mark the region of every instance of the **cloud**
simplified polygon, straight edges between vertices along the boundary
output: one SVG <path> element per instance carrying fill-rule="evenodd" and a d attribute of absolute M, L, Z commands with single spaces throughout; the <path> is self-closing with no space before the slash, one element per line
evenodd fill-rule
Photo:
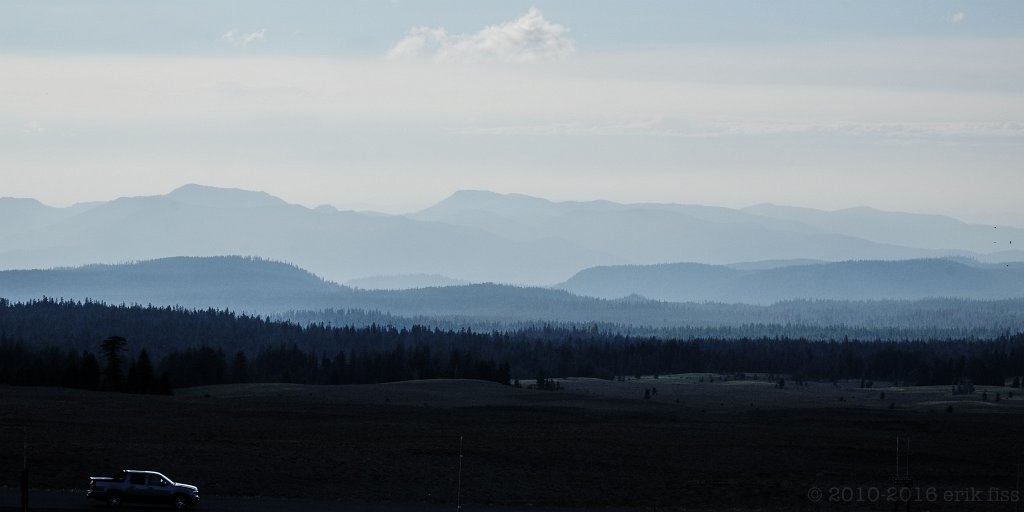
<path fill-rule="evenodd" d="M 837 122 L 733 121 L 703 122 L 681 119 L 647 119 L 643 120 L 616 122 L 588 121 L 510 125 L 475 126 L 453 129 L 454 133 L 470 135 L 525 136 L 545 135 L 556 136 L 645 136 L 691 138 L 715 138 L 739 136 L 762 136 L 807 134 L 814 135 L 861 136 L 903 140 L 942 137 L 1024 138 L 1024 123 L 1014 122 L 911 122 L 897 123 L 875 122 Z"/>
<path fill-rule="evenodd" d="M 541 11 L 531 7 L 522 17 L 510 22 L 489 26 L 473 34 L 450 35 L 444 28 L 416 27 L 390 49 L 387 55 L 392 58 L 428 57 L 445 62 L 467 62 L 488 61 L 511 62 L 531 62 L 563 58 L 575 52 L 575 43 L 568 35 L 569 29 L 562 25 L 553 23 L 545 19 Z"/>
<path fill-rule="evenodd" d="M 606 55 L 592 54 L 523 66 L 439 65 L 430 57 L 407 59 L 274 56 L 243 56 L 233 52 L 215 57 L 140 57 L 0 55 L 0 70 L 26 79 L 0 81 L 0 119 L 18 131 L 34 120 L 54 134 L 79 118 L 143 124 L 200 122 L 204 119 L 309 118 L 338 121 L 356 119 L 379 124 L 421 122 L 484 134 L 671 135 L 681 137 L 723 137 L 753 134 L 816 133 L 870 134 L 906 138 L 963 136 L 1020 140 L 1024 131 L 1024 99 L 1014 87 L 1024 73 L 1011 57 L 1024 51 L 1024 39 L 970 41 L 919 41 L 912 44 L 852 43 L 848 46 L 797 48 L 787 45 L 716 48 L 708 45 Z M 441 37 L 444 32 L 424 32 L 427 42 Z"/>
<path fill-rule="evenodd" d="M 440 47 L 448 43 L 449 39 L 447 32 L 442 28 L 415 27 L 409 31 L 408 35 L 394 45 L 388 53 L 389 57 L 397 58 L 417 56 L 424 52 L 424 50 L 435 51 Z"/>
<path fill-rule="evenodd" d="M 220 39 L 234 46 L 243 48 L 251 43 L 264 40 L 266 29 L 265 28 L 246 34 L 240 34 L 237 29 L 232 29 L 223 34 Z"/>
<path fill-rule="evenodd" d="M 953 14 L 949 17 L 949 21 L 954 24 L 958 24 L 964 21 L 967 15 L 962 11 L 960 11 Z"/>

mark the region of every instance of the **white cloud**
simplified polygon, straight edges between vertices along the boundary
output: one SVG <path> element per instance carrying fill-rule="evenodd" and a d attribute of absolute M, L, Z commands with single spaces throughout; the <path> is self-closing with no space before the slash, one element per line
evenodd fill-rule
<path fill-rule="evenodd" d="M 474 34 L 451 35 L 443 28 L 415 27 L 387 53 L 390 58 L 428 56 L 438 61 L 451 62 L 472 62 L 490 60 L 502 62 L 529 62 L 564 58 L 575 51 L 575 43 L 568 35 L 569 29 L 562 25 L 553 23 L 545 19 L 541 11 L 531 7 L 528 12 L 514 21 L 487 27 Z"/>
<path fill-rule="evenodd" d="M 449 40 L 447 33 L 444 28 L 415 27 L 409 31 L 408 35 L 393 46 L 391 50 L 388 52 L 388 56 L 397 58 L 415 56 L 419 55 L 426 50 L 436 51 L 437 48 Z"/>
<path fill-rule="evenodd" d="M 960 11 L 955 13 L 950 16 L 949 21 L 954 24 L 960 23 L 964 21 L 967 15 L 962 11 Z"/>
<path fill-rule="evenodd" d="M 264 40 L 266 29 L 265 28 L 246 34 L 239 33 L 237 29 L 232 29 L 223 34 L 220 39 L 236 47 L 245 47 L 254 42 Z"/>

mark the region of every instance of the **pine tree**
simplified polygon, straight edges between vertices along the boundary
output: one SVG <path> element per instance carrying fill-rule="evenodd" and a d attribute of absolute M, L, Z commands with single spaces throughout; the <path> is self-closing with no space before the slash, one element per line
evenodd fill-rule
<path fill-rule="evenodd" d="M 103 384 L 103 388 L 109 390 L 120 390 L 124 383 L 124 375 L 121 368 L 121 352 L 126 351 L 127 340 L 120 336 L 111 336 L 104 340 L 101 345 L 101 351 L 107 363 L 103 373 L 104 379 Z"/>

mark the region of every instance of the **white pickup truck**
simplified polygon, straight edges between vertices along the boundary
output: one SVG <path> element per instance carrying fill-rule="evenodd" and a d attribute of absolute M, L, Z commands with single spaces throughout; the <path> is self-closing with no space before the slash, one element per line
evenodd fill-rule
<path fill-rule="evenodd" d="M 86 493 L 87 498 L 104 501 L 112 507 L 118 507 L 123 503 L 163 503 L 168 504 L 179 510 L 198 505 L 199 499 L 199 492 L 197 487 L 189 484 L 177 483 L 160 473 L 152 471 L 124 470 L 111 477 L 90 477 L 89 489 Z"/>

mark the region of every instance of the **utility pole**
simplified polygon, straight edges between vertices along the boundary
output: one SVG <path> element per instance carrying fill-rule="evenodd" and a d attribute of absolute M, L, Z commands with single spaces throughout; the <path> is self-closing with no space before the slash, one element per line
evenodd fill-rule
<path fill-rule="evenodd" d="M 23 435 L 23 465 L 21 473 L 21 483 L 20 481 L 21 492 L 22 512 L 28 512 L 29 510 L 28 476 L 27 461 L 27 427 L 22 427 Z"/>
<path fill-rule="evenodd" d="M 911 512 L 912 502 L 912 497 L 909 491 L 913 485 L 913 479 L 909 476 L 910 458 L 910 441 L 909 436 L 906 441 L 905 471 L 901 476 L 900 471 L 901 459 L 900 454 L 901 442 L 899 436 L 896 439 L 896 470 L 892 482 L 892 484 L 899 494 L 897 499 L 894 502 L 894 512 L 899 512 L 901 501 L 905 503 L 907 512 Z M 905 495 L 903 489 L 907 489 L 908 491 Z"/>
<path fill-rule="evenodd" d="M 1024 468 L 1024 451 L 1023 449 L 1019 456 L 1017 468 L 1016 489 L 1019 498 L 1021 489 L 1021 476 L 1022 468 Z M 1017 499 L 1014 508 L 1015 512 L 1020 512 L 1021 503 L 1019 499 Z"/>
<path fill-rule="evenodd" d="M 459 449 L 459 455 L 458 480 L 457 489 L 457 511 L 461 511 L 461 476 L 462 472 L 463 452 L 463 436 L 460 436 Z"/>

